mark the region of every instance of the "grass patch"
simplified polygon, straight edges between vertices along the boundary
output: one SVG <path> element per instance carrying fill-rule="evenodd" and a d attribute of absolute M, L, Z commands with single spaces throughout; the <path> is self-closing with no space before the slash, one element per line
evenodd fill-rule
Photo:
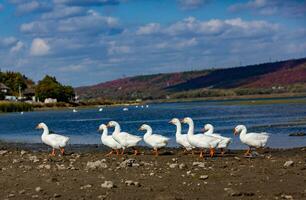
<path fill-rule="evenodd" d="M 20 102 L 0 102 L 0 112 L 16 112 L 27 111 L 31 111 L 33 110 L 33 106 L 31 104 Z"/>

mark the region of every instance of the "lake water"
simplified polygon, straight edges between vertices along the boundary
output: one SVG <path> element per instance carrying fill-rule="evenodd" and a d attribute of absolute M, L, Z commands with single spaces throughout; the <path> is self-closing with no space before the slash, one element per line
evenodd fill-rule
<path fill-rule="evenodd" d="M 34 128 L 40 122 L 45 122 L 52 131 L 72 137 L 71 138 L 71 143 L 76 144 L 101 144 L 100 135 L 97 131 L 98 126 L 102 123 L 106 123 L 111 120 L 118 121 L 121 125 L 122 130 L 138 135 L 144 135 L 137 129 L 144 123 L 151 125 L 155 133 L 162 134 L 172 138 L 169 146 L 176 146 L 174 138 L 176 129 L 174 125 L 168 124 L 169 120 L 174 117 L 182 118 L 188 116 L 193 118 L 196 126 L 196 132 L 200 132 L 206 122 L 215 125 L 215 131 L 225 136 L 234 138 L 230 148 L 234 149 L 239 148 L 246 148 L 240 142 L 238 137 L 233 136 L 232 130 L 236 125 L 241 124 L 246 125 L 249 131 L 259 132 L 264 131 L 270 133 L 271 137 L 268 146 L 273 147 L 280 147 L 284 148 L 306 146 L 306 137 L 289 137 L 288 134 L 295 132 L 306 132 L 306 106 L 299 104 L 283 104 L 247 106 L 248 105 L 223 105 L 218 102 L 193 102 L 189 103 L 173 103 L 153 104 L 146 108 L 132 106 L 128 106 L 129 111 L 123 111 L 123 107 L 104 107 L 102 112 L 98 112 L 98 108 L 82 109 L 75 113 L 70 109 L 57 111 L 45 111 L 29 112 L 22 115 L 20 113 L 0 114 L 0 140 L 15 142 L 22 142 L 39 143 L 42 131 Z M 184 126 L 183 131 L 186 133 L 188 127 Z M 110 134 L 113 131 L 109 130 Z"/>

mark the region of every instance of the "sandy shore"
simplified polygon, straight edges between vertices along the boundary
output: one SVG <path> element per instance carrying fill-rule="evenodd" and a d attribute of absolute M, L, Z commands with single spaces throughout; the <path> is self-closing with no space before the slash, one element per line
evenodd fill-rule
<path fill-rule="evenodd" d="M 199 159 L 198 155 L 184 155 L 182 151 L 177 149 L 164 149 L 162 156 L 154 157 L 148 149 L 140 149 L 144 154 L 136 156 L 130 155 L 105 157 L 106 151 L 99 146 L 94 145 L 88 146 L 73 146 L 69 149 L 66 156 L 48 157 L 47 146 L 39 145 L 13 144 L 0 143 L 0 199 L 306 199 L 306 148 L 301 148 L 286 150 L 274 150 L 270 149 L 260 152 L 252 158 L 245 158 L 242 151 L 230 151 L 223 157 Z"/>

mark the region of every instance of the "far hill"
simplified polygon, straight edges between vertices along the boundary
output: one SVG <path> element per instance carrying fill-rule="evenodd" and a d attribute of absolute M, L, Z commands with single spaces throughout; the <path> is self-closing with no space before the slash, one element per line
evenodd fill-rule
<path fill-rule="evenodd" d="M 162 74 L 144 75 L 119 79 L 90 86 L 75 88 L 79 96 L 84 99 L 102 99 L 125 100 L 148 99 L 179 98 L 217 96 L 252 94 L 291 92 L 306 92 L 306 58 L 295 59 L 277 62 L 252 65 L 230 68 L 205 70 L 184 72 Z"/>

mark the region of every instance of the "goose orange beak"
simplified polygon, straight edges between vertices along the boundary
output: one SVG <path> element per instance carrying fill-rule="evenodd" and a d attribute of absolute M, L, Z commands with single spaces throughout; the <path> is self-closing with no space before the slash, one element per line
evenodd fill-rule
<path fill-rule="evenodd" d="M 39 128 L 38 124 L 35 128 L 35 129 L 39 129 Z"/>
<path fill-rule="evenodd" d="M 238 133 L 234 127 L 233 131 L 234 135 L 238 135 Z"/>

